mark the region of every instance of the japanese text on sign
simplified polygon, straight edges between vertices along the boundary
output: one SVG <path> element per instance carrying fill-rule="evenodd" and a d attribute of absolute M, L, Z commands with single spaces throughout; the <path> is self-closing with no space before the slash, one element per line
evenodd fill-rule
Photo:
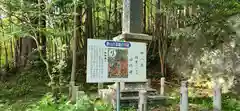
<path fill-rule="evenodd" d="M 87 55 L 87 82 L 89 83 L 106 82 L 142 82 L 146 81 L 146 44 L 144 43 L 130 42 L 121 42 L 105 40 L 89 39 L 88 38 Z"/>

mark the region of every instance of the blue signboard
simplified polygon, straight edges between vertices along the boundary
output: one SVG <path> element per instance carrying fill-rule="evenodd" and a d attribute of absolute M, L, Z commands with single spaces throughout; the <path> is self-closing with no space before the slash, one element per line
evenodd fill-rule
<path fill-rule="evenodd" d="M 113 47 L 126 48 L 130 48 L 131 47 L 131 43 L 129 42 L 125 42 L 111 41 L 106 41 L 105 44 L 105 46 L 109 47 Z"/>

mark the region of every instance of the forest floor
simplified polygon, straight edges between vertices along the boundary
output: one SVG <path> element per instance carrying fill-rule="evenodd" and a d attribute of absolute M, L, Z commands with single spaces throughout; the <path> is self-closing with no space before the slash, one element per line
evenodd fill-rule
<path fill-rule="evenodd" d="M 30 106 L 40 101 L 46 93 L 51 92 L 51 90 L 47 85 L 47 80 L 42 77 L 42 72 L 38 70 L 37 72 L 36 69 L 34 73 L 34 71 L 28 71 L 20 74 L 15 77 L 9 78 L 8 81 L 4 82 L 0 82 L 0 111 L 24 111 Z M 235 95 L 230 93 L 228 94 L 224 94 L 222 95 L 222 99 L 223 111 L 240 111 L 240 96 Z M 211 109 L 212 107 L 212 98 L 210 97 L 204 96 L 206 97 L 190 97 L 189 99 L 190 107 L 190 111 L 198 111 L 201 109 Z M 167 94 L 175 98 L 166 102 L 169 104 L 164 107 L 158 108 L 154 110 L 153 108 L 152 111 L 175 111 L 179 110 L 179 93 L 176 88 L 176 90 L 172 92 L 170 92 Z M 195 92 L 191 92 L 189 93 L 193 93 Z"/>
<path fill-rule="evenodd" d="M 30 105 L 34 103 L 39 101 L 46 93 L 50 91 L 51 90 L 47 87 L 42 85 L 41 87 L 40 85 L 35 87 L 30 90 L 27 88 L 17 86 L 14 82 L 10 83 L 0 83 L 1 84 L 0 95 L 0 111 L 23 111 Z"/>
<path fill-rule="evenodd" d="M 45 77 L 43 76 L 46 76 L 42 74 L 45 72 L 41 70 L 31 69 L 32 70 L 24 71 L 24 72 L 11 75 L 11 77 L 8 77 L 6 81 L 0 81 L 0 111 L 23 111 L 31 104 L 40 100 L 47 92 L 51 91 L 49 87 L 47 86 Z"/>

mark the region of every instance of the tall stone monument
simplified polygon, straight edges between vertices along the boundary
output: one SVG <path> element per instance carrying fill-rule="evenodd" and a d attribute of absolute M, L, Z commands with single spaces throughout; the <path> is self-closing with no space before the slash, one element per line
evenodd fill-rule
<path fill-rule="evenodd" d="M 147 43 L 147 42 L 152 40 L 152 36 L 147 35 L 142 33 L 143 29 L 143 1 L 141 0 L 123 0 L 123 7 L 122 34 L 119 35 L 113 38 L 113 40 L 118 41 L 125 40 L 123 41 L 138 42 L 143 42 Z M 120 105 L 124 107 L 126 105 L 127 107 L 132 106 L 138 107 L 139 97 L 139 91 L 143 90 L 147 92 L 147 97 L 146 97 L 148 105 L 152 105 L 156 104 L 159 105 L 164 102 L 165 98 L 166 97 L 158 95 L 157 91 L 156 89 L 152 89 L 150 85 L 150 81 L 146 79 L 146 81 L 140 82 L 124 82 L 120 83 L 120 100 L 121 104 Z M 103 96 L 112 91 L 108 89 L 101 89 L 101 83 L 99 83 L 99 93 L 100 97 L 104 98 Z M 113 85 L 110 85 L 109 89 L 116 89 L 117 83 Z"/>
<path fill-rule="evenodd" d="M 112 39 L 117 41 L 122 40 L 133 42 L 145 42 L 145 43 L 152 40 L 152 36 L 147 35 L 142 33 L 143 29 L 143 1 L 141 0 L 123 0 L 123 6 L 122 34 L 115 37 Z M 136 100 L 136 104 L 139 98 L 138 96 L 139 90 L 146 90 L 148 94 L 147 93 L 149 102 L 150 101 L 157 100 L 162 100 L 165 98 L 162 96 L 158 95 L 156 90 L 151 88 L 149 84 L 151 83 L 146 79 L 146 81 L 145 82 L 123 83 L 125 82 L 120 83 L 121 95 L 121 104 L 127 101 L 130 102 Z"/>
<path fill-rule="evenodd" d="M 117 41 L 122 40 L 134 42 L 147 42 L 151 40 L 152 40 L 152 36 L 146 35 L 147 34 L 142 34 L 143 28 L 143 1 L 141 0 L 123 0 L 123 8 L 122 25 L 122 34 L 115 37 L 112 39 Z M 145 86 L 143 87 L 142 85 L 146 83 L 122 83 L 120 84 L 121 90 L 123 90 L 129 88 L 139 89 L 140 87 L 145 88 Z M 146 81 L 147 83 L 147 80 Z"/>

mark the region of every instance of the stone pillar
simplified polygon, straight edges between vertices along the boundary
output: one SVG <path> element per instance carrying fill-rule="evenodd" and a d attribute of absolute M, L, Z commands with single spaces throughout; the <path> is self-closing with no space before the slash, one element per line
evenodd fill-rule
<path fill-rule="evenodd" d="M 160 83 L 161 81 L 160 86 L 160 95 L 163 96 L 164 96 L 164 91 L 165 79 L 166 78 L 162 77 Z"/>
<path fill-rule="evenodd" d="M 181 93 L 180 98 L 180 111 L 188 111 L 188 93 L 187 82 L 185 81 L 184 80 L 181 84 L 180 92 L 181 90 L 180 95 Z"/>
<path fill-rule="evenodd" d="M 123 16 L 122 25 L 122 33 L 142 33 L 143 27 L 142 29 L 143 25 L 142 21 L 143 19 L 143 1 L 141 0 L 123 0 L 123 13 L 122 18 Z"/>
<path fill-rule="evenodd" d="M 214 81 L 214 85 L 213 92 L 214 90 L 213 101 L 213 107 L 214 111 L 221 111 L 221 88 L 219 83 L 216 79 L 216 81 Z"/>
<path fill-rule="evenodd" d="M 75 103 L 77 98 L 77 93 L 79 90 L 79 86 L 73 86 L 72 89 L 71 102 Z"/>
<path fill-rule="evenodd" d="M 147 111 L 147 91 L 145 90 L 140 90 L 139 93 L 139 98 L 138 111 Z"/>
<path fill-rule="evenodd" d="M 143 1 L 141 0 L 123 0 L 123 5 L 122 22 L 122 34 L 129 33 L 142 33 L 142 28 L 143 12 Z M 123 82 L 120 84 L 121 90 L 124 89 L 125 89 L 125 83 Z M 119 38 L 116 37 L 115 40 L 120 40 L 125 38 L 123 37 L 122 39 L 121 37 Z M 122 36 L 124 35 L 119 35 Z"/>

